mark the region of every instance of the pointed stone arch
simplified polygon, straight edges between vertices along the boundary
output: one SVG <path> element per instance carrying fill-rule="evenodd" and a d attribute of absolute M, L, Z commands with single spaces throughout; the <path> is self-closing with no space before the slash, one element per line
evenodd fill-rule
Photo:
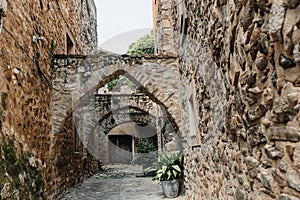
<path fill-rule="evenodd" d="M 98 124 L 104 129 L 103 132 L 105 135 L 109 133 L 108 132 L 117 126 L 121 124 L 129 122 L 133 122 L 137 123 L 150 125 L 154 127 L 156 126 L 155 116 L 154 116 L 146 111 L 137 107 L 130 106 L 128 107 L 122 107 L 116 110 L 110 111 L 102 116 L 98 121 Z M 128 118 L 123 118 L 115 119 L 111 120 L 115 113 L 122 110 L 126 110 L 127 108 L 137 110 L 135 111 L 139 111 L 137 113 L 131 112 L 129 112 Z M 104 123 L 107 123 L 105 126 Z M 108 121 L 109 123 L 106 122 Z"/>
<path fill-rule="evenodd" d="M 179 82 L 178 61 L 176 57 L 162 57 L 152 56 L 146 57 L 138 56 L 136 57 L 122 56 L 106 52 L 99 52 L 89 56 L 67 56 L 57 55 L 54 60 L 53 64 L 54 90 L 53 95 L 56 100 L 53 105 L 54 111 L 54 118 L 53 129 L 54 133 L 61 132 L 66 118 L 71 115 L 76 108 L 90 97 L 92 97 L 97 89 L 102 87 L 108 82 L 121 75 L 125 76 L 131 81 L 141 87 L 152 100 L 163 107 L 174 128 L 178 131 L 181 121 L 181 115 L 179 107 L 179 92 L 180 86 Z"/>
<path fill-rule="evenodd" d="M 88 143 L 91 139 L 96 141 L 98 136 L 89 133 L 94 132 L 99 119 L 96 116 L 94 104 L 95 104 L 95 94 L 97 90 L 118 76 L 122 75 L 142 89 L 149 98 L 160 106 L 165 114 L 166 119 L 160 121 L 163 127 L 169 121 L 174 132 L 172 137 L 176 136 L 177 141 L 182 141 L 181 135 L 179 131 L 181 120 L 179 97 L 180 84 L 180 76 L 178 70 L 178 59 L 175 57 L 151 56 L 122 56 L 105 52 L 98 52 L 89 56 L 68 56 L 56 55 L 53 60 L 52 70 L 53 84 L 53 131 L 55 136 L 58 132 L 61 136 L 66 130 L 67 124 L 79 114 L 83 117 L 84 129 L 77 128 L 76 132 L 86 136 L 80 140 L 85 147 L 97 146 L 99 143 L 92 144 Z"/>

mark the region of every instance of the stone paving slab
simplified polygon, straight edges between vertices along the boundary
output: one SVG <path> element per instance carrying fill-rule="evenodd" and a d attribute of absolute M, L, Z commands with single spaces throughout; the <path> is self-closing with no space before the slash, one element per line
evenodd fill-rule
<path fill-rule="evenodd" d="M 140 174 L 142 168 L 139 166 L 124 166 L 120 165 L 115 167 L 111 166 L 106 167 L 104 173 L 100 173 L 93 176 L 82 183 L 81 185 L 66 192 L 60 200 L 157 200 L 166 199 L 162 192 L 161 186 L 159 183 L 152 180 L 151 177 L 135 177 Z M 175 198 L 175 200 L 184 200 L 184 195 Z"/>

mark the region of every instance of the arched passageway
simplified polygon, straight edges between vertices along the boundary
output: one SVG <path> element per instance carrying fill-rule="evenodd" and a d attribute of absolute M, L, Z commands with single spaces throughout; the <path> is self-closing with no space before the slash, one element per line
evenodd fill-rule
<path fill-rule="evenodd" d="M 101 152 L 103 149 L 110 150 L 101 143 L 104 137 L 114 128 L 121 124 L 132 122 L 154 127 L 156 129 L 158 150 L 163 150 L 167 148 L 167 144 L 172 143 L 169 147 L 176 148 L 181 148 L 181 136 L 178 128 L 181 122 L 181 115 L 179 107 L 179 75 L 177 63 L 179 61 L 174 57 L 158 57 L 154 56 L 136 57 L 121 56 L 104 52 L 99 52 L 95 54 L 87 57 L 83 56 L 55 56 L 52 67 L 53 81 L 53 129 L 54 139 L 53 148 L 55 148 L 59 156 L 53 155 L 56 159 L 56 167 L 61 168 L 56 170 L 60 179 L 60 187 L 68 187 L 78 181 L 74 178 L 78 174 L 84 174 L 92 172 L 97 166 L 97 160 L 101 160 Z M 103 94 L 97 95 L 98 90 L 106 84 L 122 74 L 142 90 L 144 95 L 130 95 L 120 100 L 120 96 Z M 154 115 L 142 102 L 146 96 L 149 102 L 155 103 L 160 114 Z M 126 102 L 126 105 L 116 104 L 115 101 Z M 58 173 L 61 171 L 67 172 L 63 175 Z M 133 104 L 136 99 L 138 103 Z"/>
<path fill-rule="evenodd" d="M 156 103 L 164 107 L 168 116 L 174 127 L 179 127 L 181 123 L 181 118 L 179 98 L 180 90 L 178 66 L 178 60 L 174 57 L 162 57 L 158 56 L 140 57 L 134 57 L 122 56 L 105 52 L 97 52 L 96 54 L 85 57 L 74 56 L 74 58 L 62 56 L 57 56 L 53 63 L 53 71 L 54 85 L 53 96 L 56 97 L 53 103 L 54 119 L 54 125 L 53 130 L 55 134 L 60 131 L 64 120 L 70 115 L 75 108 L 89 98 L 93 98 L 94 93 L 108 82 L 121 75 L 125 76 L 145 91 L 146 94 Z"/>
<path fill-rule="evenodd" d="M 169 121 L 164 109 L 159 105 L 154 102 L 144 94 L 96 94 L 95 97 L 96 102 L 92 101 L 86 101 L 81 106 L 79 105 L 73 112 L 72 116 L 75 120 L 75 125 L 78 131 L 79 138 L 86 143 L 84 145 L 93 156 L 105 163 L 109 163 L 109 144 L 107 135 L 112 130 L 120 125 L 128 123 L 134 123 L 140 128 L 135 131 L 145 132 L 148 129 L 153 129 L 157 138 L 158 150 L 160 152 L 166 149 L 167 143 L 172 141 L 175 136 L 179 137 L 175 127 L 173 127 L 171 122 Z M 132 152 L 134 148 L 128 148 L 128 151 Z M 131 161 L 135 158 L 131 155 Z M 178 143 L 178 148 L 180 147 L 181 143 Z M 141 133 L 139 137 L 144 137 Z"/>
<path fill-rule="evenodd" d="M 97 123 L 94 108 L 92 105 L 94 101 L 94 95 L 98 89 L 102 87 L 108 82 L 121 75 L 125 76 L 141 88 L 150 99 L 161 107 L 167 118 L 171 123 L 175 131 L 178 132 L 178 126 L 180 125 L 181 117 L 179 106 L 178 92 L 180 88 L 176 82 L 176 78 L 180 79 L 177 69 L 177 58 L 171 57 L 158 57 L 154 56 L 146 57 L 133 57 L 121 56 L 104 52 L 99 52 L 88 57 L 71 57 L 57 56 L 53 63 L 53 67 L 54 89 L 53 93 L 54 97 L 53 106 L 54 123 L 53 128 L 54 134 L 62 131 L 67 118 L 71 116 L 75 118 L 74 113 L 84 111 L 86 120 L 83 122 L 89 133 L 92 126 Z M 76 130 L 80 132 L 81 130 Z"/>
<path fill-rule="evenodd" d="M 105 137 L 102 142 L 101 147 L 108 145 L 107 152 L 103 151 L 102 160 L 106 160 L 110 163 L 114 163 L 131 164 L 133 163 L 138 164 L 144 164 L 147 160 L 142 159 L 141 154 L 143 153 L 147 156 L 147 154 L 152 153 L 154 160 L 157 156 L 158 145 L 157 147 L 158 136 L 155 127 L 150 126 L 146 124 L 139 124 L 132 122 L 134 123 L 126 123 L 119 125 L 111 130 Z M 147 144 L 147 146 L 145 145 L 142 147 L 143 144 Z"/>

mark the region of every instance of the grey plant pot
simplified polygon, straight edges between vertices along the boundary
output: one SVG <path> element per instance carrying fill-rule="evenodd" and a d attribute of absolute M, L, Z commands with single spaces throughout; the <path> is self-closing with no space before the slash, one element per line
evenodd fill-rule
<path fill-rule="evenodd" d="M 169 181 L 161 181 L 162 187 L 163 192 L 166 197 L 169 198 L 176 198 L 178 196 L 179 192 L 179 181 L 177 180 L 171 180 Z"/>

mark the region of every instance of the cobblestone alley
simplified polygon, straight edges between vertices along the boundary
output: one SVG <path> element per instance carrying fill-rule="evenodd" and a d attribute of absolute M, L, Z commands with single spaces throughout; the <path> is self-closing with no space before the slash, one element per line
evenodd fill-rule
<path fill-rule="evenodd" d="M 104 172 L 95 175 L 85 181 L 80 185 L 66 192 L 60 199 L 63 200 L 151 200 L 160 200 L 165 198 L 162 192 L 161 186 L 158 182 L 152 181 L 151 177 L 139 177 L 142 173 L 142 166 L 122 165 L 111 165 L 104 167 Z M 178 197 L 174 200 L 183 200 L 185 196 L 181 195 Z"/>

